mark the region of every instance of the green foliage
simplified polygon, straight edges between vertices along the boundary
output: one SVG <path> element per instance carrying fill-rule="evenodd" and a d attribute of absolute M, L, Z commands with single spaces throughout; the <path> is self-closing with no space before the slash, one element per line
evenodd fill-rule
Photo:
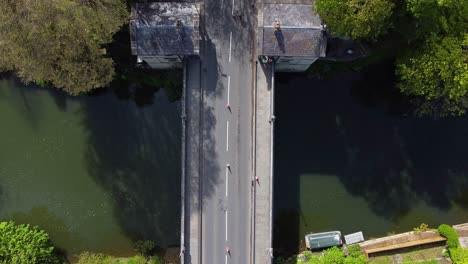
<path fill-rule="evenodd" d="M 46 264 L 53 263 L 60 263 L 60 262 L 57 256 L 46 232 L 35 227 L 31 227 L 28 225 L 16 225 L 12 221 L 8 222 L 0 222 L 0 263 L 18 264 L 29 263 L 42 263 Z"/>
<path fill-rule="evenodd" d="M 349 255 L 346 257 L 341 249 L 336 247 L 331 248 L 323 251 L 321 255 L 314 255 L 309 251 L 305 251 L 298 255 L 292 257 L 288 259 L 280 258 L 276 258 L 274 262 L 276 264 L 364 264 L 369 263 L 358 245 L 348 246 Z"/>
<path fill-rule="evenodd" d="M 467 45 L 462 38 L 449 37 L 441 38 L 432 35 L 421 47 L 409 51 L 397 60 L 397 73 L 400 79 L 400 88 L 401 92 L 409 96 L 423 99 L 420 107 L 422 115 L 461 115 L 465 113 L 468 106 L 468 54 Z"/>
<path fill-rule="evenodd" d="M 79 255 L 77 264 L 109 264 L 114 263 L 114 258 L 100 253 L 83 252 Z"/>
<path fill-rule="evenodd" d="M 133 257 L 129 258 L 117 258 L 103 254 L 99 253 L 82 252 L 79 256 L 77 264 L 145 264 L 149 261 L 147 257 L 141 255 L 137 255 Z M 156 256 L 151 258 L 149 262 L 151 264 L 163 264 L 164 262 L 160 257 Z"/>
<path fill-rule="evenodd" d="M 147 262 L 147 258 L 143 256 L 139 255 L 135 256 L 129 259 L 124 263 L 126 264 L 146 264 Z"/>
<path fill-rule="evenodd" d="M 414 21 L 416 25 L 416 30 L 414 31 L 418 36 L 424 38 L 428 34 L 434 34 L 446 36 L 449 35 L 454 35 L 460 37 L 466 30 L 468 26 L 468 5 L 466 1 L 452 0 L 406 0 L 408 12 L 416 18 Z"/>
<path fill-rule="evenodd" d="M 390 44 L 390 52 L 386 51 L 385 54 L 395 54 L 396 62 L 397 84 L 402 94 L 407 96 L 417 108 L 416 113 L 421 116 L 426 115 L 438 117 L 465 115 L 468 105 L 468 1 L 454 0 L 316 0 L 316 10 L 332 32 L 342 35 L 348 35 L 355 39 L 367 39 L 374 40 L 387 33 L 391 33 L 375 46 L 374 53 L 382 53 L 381 47 Z"/>
<path fill-rule="evenodd" d="M 454 264 L 468 264 L 468 249 L 467 249 L 459 247 L 458 248 L 450 249 L 450 255 L 452 260 Z"/>
<path fill-rule="evenodd" d="M 456 231 L 451 226 L 444 224 L 443 224 L 438 227 L 438 232 L 439 232 L 441 236 L 443 236 L 447 238 L 447 246 L 449 250 L 458 248 L 459 246 L 459 237 Z"/>
<path fill-rule="evenodd" d="M 322 19 L 329 27 L 331 31 L 339 35 L 348 35 L 355 39 L 377 39 L 377 37 L 383 34 L 391 25 L 390 20 L 393 10 L 395 6 L 393 2 L 389 0 L 316 0 L 316 10 Z"/>
<path fill-rule="evenodd" d="M 411 33 L 415 37 L 407 36 L 407 38 L 416 40 L 406 52 L 401 53 L 397 61 L 397 73 L 400 79 L 400 89 L 405 95 L 413 96 L 420 115 L 444 116 L 453 115 L 464 115 L 468 106 L 468 40 L 468 2 L 455 0 L 406 0 L 406 9 L 413 19 L 411 23 L 416 26 Z"/>
<path fill-rule="evenodd" d="M 152 257 L 149 263 L 152 264 L 164 264 L 164 262 L 162 258 L 158 256 L 153 256 L 155 257 Z"/>
<path fill-rule="evenodd" d="M 454 264 L 468 264 L 468 249 L 467 249 L 460 247 L 458 234 L 453 227 L 450 226 L 445 224 L 443 224 L 438 227 L 438 232 L 443 236 L 447 238 L 447 246 L 449 253 L 450 256 Z"/>
<path fill-rule="evenodd" d="M 134 248 L 137 254 L 144 256 L 149 256 L 155 248 L 156 246 L 154 242 L 149 240 L 141 241 L 142 240 L 135 242 Z"/>
<path fill-rule="evenodd" d="M 23 0 L 0 1 L 0 33 L 1 37 L 0 46 L 0 70 L 15 70 L 22 79 L 28 82 L 34 81 L 40 84 L 46 83 L 66 91 L 71 94 L 77 94 L 108 85 L 114 76 L 114 69 L 112 59 L 105 55 L 104 45 L 112 41 L 112 36 L 127 20 L 128 16 L 124 0 L 59 0 L 43 1 Z"/>
<path fill-rule="evenodd" d="M 426 224 L 425 223 L 421 223 L 419 227 L 416 227 L 412 230 L 416 233 L 421 233 L 432 229 Z"/>

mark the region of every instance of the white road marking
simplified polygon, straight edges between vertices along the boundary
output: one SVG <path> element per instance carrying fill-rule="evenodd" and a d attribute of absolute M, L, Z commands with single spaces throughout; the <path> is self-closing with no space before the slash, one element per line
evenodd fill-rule
<path fill-rule="evenodd" d="M 227 135 L 226 138 L 226 151 L 229 151 L 229 121 L 227 121 L 227 125 L 226 134 Z"/>
<path fill-rule="evenodd" d="M 228 213 L 226 209 L 225 214 L 225 233 L 226 243 L 228 240 Z"/>
<path fill-rule="evenodd" d="M 225 263 L 227 264 L 227 253 L 225 256 Z"/>
<path fill-rule="evenodd" d="M 234 15 L 234 0 L 232 0 L 232 15 Z"/>
<path fill-rule="evenodd" d="M 227 99 L 227 103 L 229 106 L 230 102 L 230 76 L 228 76 L 228 84 Z"/>
<path fill-rule="evenodd" d="M 228 168 L 226 168 L 225 182 L 226 186 L 225 196 L 228 197 Z"/>
<path fill-rule="evenodd" d="M 229 51 L 229 62 L 231 62 L 231 56 L 232 42 L 232 32 L 230 32 L 230 36 Z"/>

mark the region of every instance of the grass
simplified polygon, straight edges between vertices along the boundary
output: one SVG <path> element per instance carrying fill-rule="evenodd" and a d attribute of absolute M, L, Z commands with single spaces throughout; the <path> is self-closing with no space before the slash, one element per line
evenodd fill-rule
<path fill-rule="evenodd" d="M 377 264 L 388 264 L 393 263 L 393 256 L 397 254 L 401 255 L 402 259 L 403 259 L 403 263 L 419 263 L 426 264 L 439 263 L 438 261 L 434 260 L 442 256 L 442 252 L 445 247 L 441 245 L 439 246 L 426 247 L 422 246 L 418 247 L 408 250 L 408 249 L 401 251 L 402 250 L 395 251 L 391 254 L 379 255 L 370 259 L 370 263 Z"/>

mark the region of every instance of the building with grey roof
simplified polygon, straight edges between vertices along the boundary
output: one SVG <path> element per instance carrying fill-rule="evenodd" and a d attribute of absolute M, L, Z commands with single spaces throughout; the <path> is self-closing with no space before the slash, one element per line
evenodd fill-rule
<path fill-rule="evenodd" d="M 297 4 L 265 3 L 263 6 L 263 25 L 261 29 L 261 47 L 260 54 L 270 58 L 274 58 L 276 62 L 275 67 L 276 71 L 281 71 L 298 72 L 305 71 L 318 57 L 325 57 L 327 41 L 324 28 L 320 18 L 312 9 L 313 4 Z"/>
<path fill-rule="evenodd" d="M 137 56 L 137 62 L 148 64 L 151 68 L 160 69 L 177 68 L 182 66 L 182 60 L 184 56 L 199 55 L 199 15 L 198 8 L 195 3 L 171 2 L 153 2 L 151 3 L 135 3 L 132 9 L 132 20 L 130 24 L 130 30 L 132 54 Z"/>

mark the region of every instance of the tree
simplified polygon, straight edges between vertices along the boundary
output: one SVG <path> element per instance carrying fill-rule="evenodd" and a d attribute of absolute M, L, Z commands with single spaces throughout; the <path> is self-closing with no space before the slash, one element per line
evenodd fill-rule
<path fill-rule="evenodd" d="M 468 5 L 465 1 L 453 0 L 406 0 L 407 8 L 408 12 L 415 18 L 416 30 L 414 30 L 415 34 L 419 37 L 425 38 L 429 34 L 436 34 L 442 36 L 453 36 L 462 37 L 468 27 Z"/>
<path fill-rule="evenodd" d="M 2 0 L 0 4 L 0 70 L 15 70 L 22 79 L 27 82 L 33 81 L 39 84 L 47 84 L 64 90 L 71 94 L 77 94 L 97 88 L 106 86 L 113 79 L 114 71 L 112 59 L 105 55 L 104 45 L 112 41 L 112 36 L 126 21 L 128 14 L 123 0 L 50 0 L 46 1 L 24 0 Z"/>
<path fill-rule="evenodd" d="M 61 263 L 54 252 L 54 248 L 51 244 L 48 235 L 45 231 L 40 230 L 36 227 L 32 228 L 28 225 L 16 225 L 12 221 L 8 222 L 0 222 L 0 263 L 18 264 L 29 263 L 42 263 L 46 264 L 57 263 Z"/>
<path fill-rule="evenodd" d="M 331 31 L 339 35 L 348 35 L 355 39 L 370 39 L 374 40 L 385 32 L 391 25 L 390 20 L 395 5 L 389 0 L 316 0 L 316 10 L 320 16 L 329 27 Z"/>
<path fill-rule="evenodd" d="M 412 96 L 418 101 L 420 114 L 425 115 L 443 116 L 450 115 L 461 115 L 465 113 L 468 106 L 468 34 L 466 34 L 465 39 L 454 37 L 439 37 L 435 35 L 430 36 L 422 46 L 408 51 L 397 60 L 397 73 L 400 79 L 399 86 L 401 92 L 407 95 Z"/>

